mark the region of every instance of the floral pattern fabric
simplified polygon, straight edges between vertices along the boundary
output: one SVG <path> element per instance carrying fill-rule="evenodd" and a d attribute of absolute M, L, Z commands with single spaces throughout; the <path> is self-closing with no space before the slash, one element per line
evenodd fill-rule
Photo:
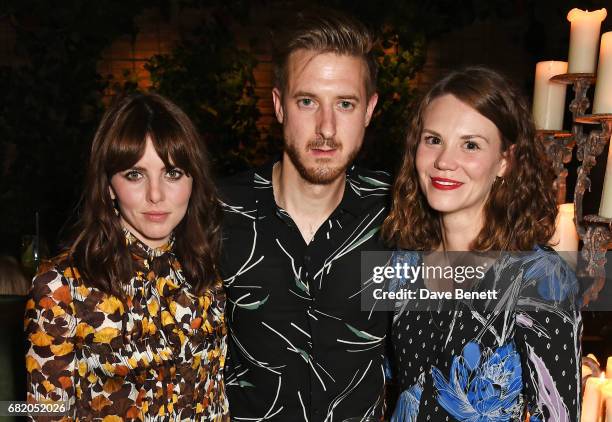
<path fill-rule="evenodd" d="M 392 422 L 417 421 L 523 421 L 528 410 L 531 422 L 548 421 L 578 421 L 580 412 L 580 340 L 582 327 L 578 296 L 578 283 L 573 272 L 561 257 L 548 248 L 537 248 L 534 253 L 502 256 L 485 275 L 485 280 L 499 290 L 499 300 L 479 304 L 460 302 L 452 311 L 407 311 L 405 303 L 397 302 L 392 331 L 395 360 L 395 372 L 402 391 L 392 418 Z M 399 252 L 393 258 L 394 262 L 405 262 L 414 265 L 419 261 L 415 254 Z M 393 288 L 402 286 L 400 281 Z"/>
<path fill-rule="evenodd" d="M 75 268 L 69 265 L 65 256 L 34 278 L 30 298 L 26 305 L 25 326 L 29 343 L 26 359 L 29 402 L 66 401 L 70 409 L 62 421 L 229 421 L 223 374 L 226 345 L 226 329 L 224 319 L 225 296 L 219 282 L 202 296 L 194 295 L 173 252 L 173 241 L 156 250 L 148 247 L 126 231 L 126 241 L 134 262 L 135 272 L 127 287 L 125 302 L 86 285 Z"/>

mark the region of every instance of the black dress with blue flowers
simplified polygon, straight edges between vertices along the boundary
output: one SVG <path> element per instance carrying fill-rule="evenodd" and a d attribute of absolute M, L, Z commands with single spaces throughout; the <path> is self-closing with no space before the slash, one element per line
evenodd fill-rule
<path fill-rule="evenodd" d="M 531 421 L 578 421 L 580 409 L 580 369 L 582 324 L 577 293 L 579 289 L 575 274 L 560 256 L 550 249 L 537 247 L 532 253 L 499 257 L 485 275 L 486 284 L 501 287 L 497 300 L 475 303 L 457 302 L 453 310 L 429 311 L 406 310 L 405 303 L 397 302 L 392 331 L 395 373 L 401 392 L 391 422 L 416 421 L 524 421 L 528 411 Z M 419 260 L 415 253 L 397 252 L 393 259 L 395 263 Z"/>

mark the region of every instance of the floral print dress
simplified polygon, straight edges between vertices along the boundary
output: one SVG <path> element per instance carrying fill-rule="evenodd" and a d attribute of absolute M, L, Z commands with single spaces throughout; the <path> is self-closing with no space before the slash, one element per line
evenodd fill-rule
<path fill-rule="evenodd" d="M 459 302 L 453 310 L 431 311 L 406 310 L 405 302 L 397 302 L 392 331 L 392 338 L 395 364 L 393 369 L 401 391 L 391 422 L 428 421 L 460 421 L 481 422 L 524 421 L 528 411 L 532 422 L 548 421 L 563 422 L 578 421 L 580 412 L 580 370 L 582 325 L 577 294 L 578 284 L 574 273 L 560 256 L 550 249 L 538 247 L 533 253 L 503 256 L 486 272 L 484 280 L 500 292 L 496 301 Z M 400 252 L 394 254 L 394 263 L 418 265 L 417 253 Z M 397 280 L 392 290 L 406 285 L 404 280 Z"/>
<path fill-rule="evenodd" d="M 26 306 L 25 327 L 29 343 L 26 359 L 29 402 L 61 401 L 67 403 L 69 410 L 62 420 L 111 422 L 127 420 L 144 421 L 229 421 L 223 374 L 226 346 L 226 329 L 224 319 L 225 297 L 220 283 L 201 296 L 196 296 L 183 276 L 179 262 L 173 252 L 173 240 L 159 248 L 151 249 L 126 231 L 126 241 L 134 262 L 135 273 L 126 288 L 126 302 L 86 285 L 65 257 L 58 259 L 54 266 L 42 272 L 34 279 L 30 298 Z"/>

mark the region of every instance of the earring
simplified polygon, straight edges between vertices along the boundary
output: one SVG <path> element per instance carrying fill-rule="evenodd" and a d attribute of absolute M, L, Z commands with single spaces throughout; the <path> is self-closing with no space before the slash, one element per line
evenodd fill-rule
<path fill-rule="evenodd" d="M 505 179 L 503 177 L 497 176 L 496 175 L 495 183 L 499 183 L 500 186 L 503 186 L 505 182 Z"/>
<path fill-rule="evenodd" d="M 116 216 L 118 216 L 120 215 L 118 207 L 118 202 L 116 198 L 113 198 L 113 210 Z"/>

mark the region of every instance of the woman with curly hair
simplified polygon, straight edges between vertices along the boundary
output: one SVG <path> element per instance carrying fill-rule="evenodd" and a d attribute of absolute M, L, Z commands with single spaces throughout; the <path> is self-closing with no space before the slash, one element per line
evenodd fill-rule
<path fill-rule="evenodd" d="M 223 379 L 226 339 L 224 316 L 225 298 L 216 268 L 220 245 L 220 209 L 204 146 L 192 122 L 176 105 L 156 94 L 135 94 L 117 101 L 105 114 L 93 140 L 79 223 L 70 247 L 44 268 L 34 280 L 26 310 L 25 323 L 29 344 L 26 358 L 29 403 L 62 402 L 65 420 L 90 420 L 229 421 L 228 408 Z M 51 415 L 51 419 L 59 419 L 59 412 Z"/>
<path fill-rule="evenodd" d="M 579 418 L 581 319 L 576 295 L 578 287 L 574 273 L 548 244 L 553 234 L 557 210 L 553 187 L 553 175 L 541 145 L 536 141 L 534 125 L 524 99 L 500 74 L 486 68 L 472 67 L 451 73 L 433 86 L 418 106 L 409 129 L 403 161 L 394 187 L 391 211 L 383 226 L 383 236 L 398 249 L 393 258 L 394 263 L 417 265 L 431 263 L 435 251 L 447 259 L 454 251 L 471 252 L 472 258 L 490 265 L 472 286 L 472 292 L 480 294 L 486 285 L 493 294 L 452 301 L 434 309 L 423 301 L 396 302 L 392 333 L 396 373 L 401 393 L 393 417 L 393 421 L 490 421 L 522 421 L 529 412 L 532 421 L 573 421 Z M 456 300 L 456 278 L 450 285 L 433 276 L 420 278 L 411 285 L 400 279 L 395 287 L 423 288 L 429 291 L 452 291 Z"/>

